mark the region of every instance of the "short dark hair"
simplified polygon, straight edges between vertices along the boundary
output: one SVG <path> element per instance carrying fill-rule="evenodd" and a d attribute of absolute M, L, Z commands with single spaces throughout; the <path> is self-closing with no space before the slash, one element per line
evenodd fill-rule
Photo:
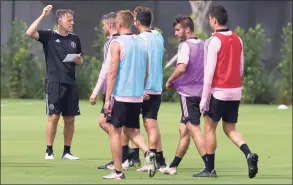
<path fill-rule="evenodd" d="M 152 20 L 152 12 L 149 8 L 145 7 L 144 7 L 139 6 L 135 8 L 134 13 L 135 19 L 139 21 L 140 23 L 141 24 L 145 26 L 151 26 Z"/>
<path fill-rule="evenodd" d="M 209 16 L 215 18 L 219 24 L 220 25 L 226 25 L 228 20 L 228 15 L 227 11 L 223 6 L 220 5 L 212 7 L 209 13 Z"/>
<path fill-rule="evenodd" d="M 65 15 L 65 14 L 69 14 L 74 15 L 75 12 L 73 10 L 69 9 L 58 9 L 56 12 L 56 21 L 59 22 L 57 21 Z"/>
<path fill-rule="evenodd" d="M 194 29 L 194 23 L 191 17 L 187 16 L 181 16 L 177 17 L 175 21 L 173 22 L 173 26 L 174 28 L 177 24 L 181 24 L 183 27 L 184 28 L 189 28 L 193 33 Z"/>

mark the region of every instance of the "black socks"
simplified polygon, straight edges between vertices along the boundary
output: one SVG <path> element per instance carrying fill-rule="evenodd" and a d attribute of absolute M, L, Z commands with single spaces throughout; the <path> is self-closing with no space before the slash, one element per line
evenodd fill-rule
<path fill-rule="evenodd" d="M 240 147 L 241 151 L 245 154 L 246 160 L 248 157 L 248 156 L 251 152 L 247 144 L 242 144 Z"/>
<path fill-rule="evenodd" d="M 175 156 L 175 157 L 169 167 L 172 168 L 174 167 L 178 167 L 182 159 L 182 158 Z"/>

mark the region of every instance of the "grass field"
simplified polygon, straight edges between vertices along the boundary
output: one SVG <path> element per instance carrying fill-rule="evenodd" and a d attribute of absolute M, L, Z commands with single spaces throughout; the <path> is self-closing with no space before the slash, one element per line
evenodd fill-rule
<path fill-rule="evenodd" d="M 96 121 L 101 105 L 91 106 L 86 101 L 82 101 L 80 105 L 82 115 L 76 119 L 76 127 L 72 150 L 73 153 L 82 159 L 78 161 L 67 161 L 61 160 L 61 154 L 63 150 L 63 122 L 59 122 L 59 128 L 54 147 L 55 161 L 44 161 L 45 149 L 45 137 L 46 119 L 44 101 L 28 100 L 1 100 L 1 184 L 11 183 L 16 184 L 30 184 L 34 183 L 41 184 L 65 183 L 76 184 L 110 183 L 141 184 L 234 184 L 269 184 L 292 184 L 292 108 L 285 110 L 278 110 L 276 106 L 241 105 L 239 116 L 239 129 L 247 140 L 251 149 L 259 155 L 259 173 L 255 179 L 249 179 L 247 173 L 247 165 L 243 153 L 228 140 L 221 129 L 221 124 L 218 128 L 218 147 L 216 155 L 216 169 L 219 177 L 215 179 L 205 179 L 193 178 L 192 174 L 199 171 L 203 166 L 202 161 L 193 143 L 190 147 L 178 170 L 178 176 L 168 176 L 159 173 L 152 179 L 148 178 L 146 173 L 138 173 L 132 168 L 126 172 L 126 180 L 120 181 L 103 180 L 101 177 L 109 172 L 105 170 L 96 171 L 96 166 L 107 162 L 111 159 L 108 137 L 97 125 Z M 178 142 L 178 130 L 180 114 L 179 104 L 163 103 L 160 112 L 159 119 L 163 142 L 164 154 L 168 162 L 172 161 Z"/>

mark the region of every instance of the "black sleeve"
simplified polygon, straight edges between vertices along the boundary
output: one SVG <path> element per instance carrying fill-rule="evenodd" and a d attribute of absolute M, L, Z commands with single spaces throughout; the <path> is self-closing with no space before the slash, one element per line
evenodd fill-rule
<path fill-rule="evenodd" d="M 77 37 L 77 54 L 81 53 L 81 57 L 83 55 L 82 51 L 81 42 L 79 37 Z"/>
<path fill-rule="evenodd" d="M 39 37 L 38 41 L 44 44 L 45 43 L 48 41 L 51 34 L 52 33 L 51 30 L 37 30 L 38 34 L 39 32 Z"/>

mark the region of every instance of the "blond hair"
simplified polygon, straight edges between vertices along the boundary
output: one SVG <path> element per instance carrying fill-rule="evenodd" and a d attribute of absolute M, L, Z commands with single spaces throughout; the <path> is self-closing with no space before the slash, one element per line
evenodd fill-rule
<path fill-rule="evenodd" d="M 122 10 L 118 12 L 117 15 L 117 19 L 124 28 L 131 28 L 131 27 L 133 23 L 133 15 L 131 11 L 129 10 Z"/>

